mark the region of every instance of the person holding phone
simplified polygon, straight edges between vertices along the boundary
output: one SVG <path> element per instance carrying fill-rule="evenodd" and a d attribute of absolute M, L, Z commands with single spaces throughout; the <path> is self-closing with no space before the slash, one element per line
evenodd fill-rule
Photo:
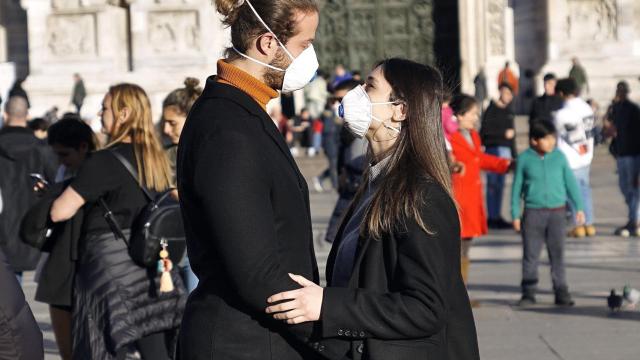
<path fill-rule="evenodd" d="M 83 163 L 98 146 L 97 140 L 91 128 L 77 117 L 66 116 L 48 129 L 48 143 L 59 158 L 60 164 L 54 184 L 50 184 L 42 175 L 35 173 L 29 175 L 34 182 L 34 191 L 40 192 L 41 198 L 29 211 L 22 225 L 22 233 L 37 234 L 50 229 L 50 234 L 43 250 L 48 256 L 43 258 L 38 268 L 38 283 L 35 297 L 36 301 L 49 304 L 51 323 L 60 355 L 63 360 L 71 360 L 72 336 L 73 281 L 76 273 L 76 262 L 78 258 L 78 245 L 82 240 L 81 229 L 84 212 L 80 211 L 71 219 L 52 228 L 48 221 L 48 214 L 53 202 L 69 184 Z"/>

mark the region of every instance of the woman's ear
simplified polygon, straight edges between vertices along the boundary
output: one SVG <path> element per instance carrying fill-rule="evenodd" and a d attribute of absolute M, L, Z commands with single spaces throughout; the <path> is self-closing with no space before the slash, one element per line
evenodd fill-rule
<path fill-rule="evenodd" d="M 118 116 L 118 123 L 121 125 L 125 123 L 129 117 L 131 113 L 130 109 L 126 107 L 125 107 L 121 109 Z"/>
<path fill-rule="evenodd" d="M 405 103 L 401 103 L 398 105 L 393 106 L 393 113 L 392 120 L 399 122 L 406 120 L 406 113 L 407 107 Z"/>

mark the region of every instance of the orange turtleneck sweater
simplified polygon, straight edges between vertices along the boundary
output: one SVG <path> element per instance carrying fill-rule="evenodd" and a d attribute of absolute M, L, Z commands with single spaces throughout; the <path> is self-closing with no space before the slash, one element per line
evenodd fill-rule
<path fill-rule="evenodd" d="M 234 86 L 246 93 L 251 97 L 266 111 L 266 105 L 270 100 L 278 97 L 278 92 L 274 90 L 261 81 L 254 77 L 248 73 L 233 65 L 228 63 L 221 59 L 217 63 L 217 81 L 223 83 Z"/>

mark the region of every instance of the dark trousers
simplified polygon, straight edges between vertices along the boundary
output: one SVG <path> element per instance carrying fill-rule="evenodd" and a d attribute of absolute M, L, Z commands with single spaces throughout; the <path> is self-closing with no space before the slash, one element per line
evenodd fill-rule
<path fill-rule="evenodd" d="M 164 332 L 161 332 L 148 335 L 137 341 L 136 340 L 135 346 L 139 352 L 143 360 L 160 360 L 164 359 L 169 360 L 168 350 L 166 344 Z M 116 356 L 117 360 L 126 360 L 128 348 L 124 348 L 119 350 Z"/>
<path fill-rule="evenodd" d="M 564 255 L 565 231 L 566 221 L 564 208 L 556 209 L 525 209 L 522 226 L 523 248 L 523 258 L 522 271 L 523 275 L 522 284 L 522 288 L 523 294 L 534 295 L 537 288 L 539 259 L 543 244 L 547 244 L 546 245 L 551 266 L 551 274 L 554 290 L 557 292 L 567 290 L 567 285 L 565 272 Z"/>

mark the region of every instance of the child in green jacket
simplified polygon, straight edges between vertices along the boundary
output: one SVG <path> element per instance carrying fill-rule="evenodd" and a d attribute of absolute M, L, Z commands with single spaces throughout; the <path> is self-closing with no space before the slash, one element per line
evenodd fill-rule
<path fill-rule="evenodd" d="M 530 148 L 519 155 L 513 182 L 511 204 L 514 229 L 522 233 L 523 243 L 523 257 L 522 298 L 517 305 L 524 306 L 533 305 L 536 301 L 535 296 L 537 288 L 539 259 L 543 244 L 546 244 L 551 265 L 551 273 L 555 297 L 555 304 L 559 306 L 574 306 L 569 292 L 565 274 L 564 252 L 566 217 L 566 205 L 568 200 L 577 207 L 576 223 L 584 224 L 583 206 L 576 180 L 565 157 L 556 147 L 556 131 L 554 125 L 548 121 L 541 121 L 532 125 L 530 131 Z M 521 199 L 524 199 L 524 212 L 521 218 Z"/>

